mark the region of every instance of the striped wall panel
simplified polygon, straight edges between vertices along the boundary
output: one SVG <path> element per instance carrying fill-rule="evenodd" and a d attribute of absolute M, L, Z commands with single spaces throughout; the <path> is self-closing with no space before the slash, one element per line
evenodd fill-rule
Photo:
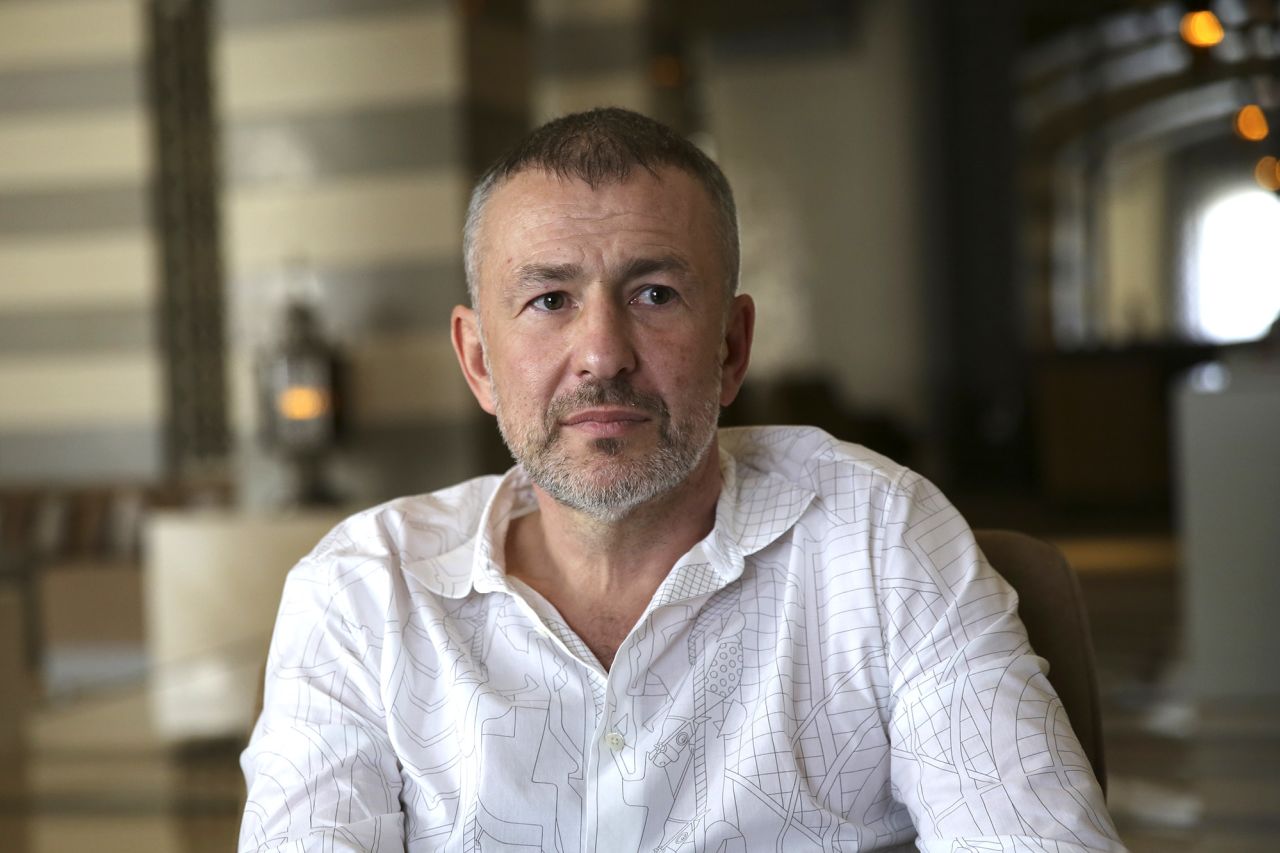
<path fill-rule="evenodd" d="M 0 70 L 59 69 L 96 62 L 138 57 L 142 54 L 145 39 L 143 21 L 145 3 L 140 0 L 19 0 L 0 3 Z"/>
<path fill-rule="evenodd" d="M 533 96 L 533 110 L 538 123 L 562 114 L 602 106 L 620 106 L 651 114 L 656 103 L 650 79 L 648 34 L 649 0 L 533 0 L 535 27 L 537 76 Z"/>
<path fill-rule="evenodd" d="M 153 170 L 143 81 L 146 56 L 145 0 L 8 0 L 0 4 L 0 485 L 36 481 L 147 480 L 161 475 L 164 408 L 155 326 L 157 242 L 151 228 L 149 196 Z"/>
<path fill-rule="evenodd" d="M 477 411 L 455 365 L 448 337 L 448 311 L 466 296 L 460 255 L 462 221 L 470 179 L 466 156 L 464 26 L 456 5 L 442 0 L 224 0 L 220 6 L 215 63 L 222 139 L 224 260 L 229 294 L 231 417 L 237 440 L 241 491 L 247 505 L 269 504 L 279 497 L 283 472 L 256 442 L 255 356 L 275 340 L 285 301 L 297 295 L 314 305 L 347 361 L 349 438 L 333 465 L 338 489 L 349 501 L 370 502 L 400 493 L 436 488 L 477 473 L 471 445 Z"/>
<path fill-rule="evenodd" d="M 261 30 L 238 30 L 227 34 L 218 63 L 225 108 L 236 117 L 339 110 L 345 107 L 400 103 L 420 99 L 452 99 L 461 88 L 461 69 L 457 43 L 458 23 L 448 10 L 418 11 L 410 10 L 335 20 L 306 20 Z"/>

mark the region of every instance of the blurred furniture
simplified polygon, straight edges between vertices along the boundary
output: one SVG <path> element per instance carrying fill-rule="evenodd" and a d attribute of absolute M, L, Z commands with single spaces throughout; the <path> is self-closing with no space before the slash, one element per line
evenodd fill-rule
<path fill-rule="evenodd" d="M 1213 350 L 1204 346 L 1170 344 L 1044 353 L 1035 360 L 1031 388 L 1038 474 L 1046 497 L 1059 505 L 1117 510 L 1149 509 L 1163 516 L 1168 510 L 1171 441 L 1167 414 L 1173 380 L 1194 364 L 1207 358 Z"/>
<path fill-rule="evenodd" d="M 251 514 L 229 511 L 158 512 L 145 525 L 144 593 L 147 645 L 153 674 L 150 705 L 156 730 L 164 740 L 175 742 L 243 736 L 253 721 L 262 665 L 279 603 L 285 575 L 344 515 L 336 510 Z"/>
<path fill-rule="evenodd" d="M 0 812 L 6 813 L 0 819 L 0 849 L 28 850 L 28 822 L 21 817 L 25 805 L 30 775 L 27 716 L 29 712 L 32 693 L 25 653 L 23 610 L 26 598 L 21 588 L 0 575 L 0 685 L 0 760 Z"/>
<path fill-rule="evenodd" d="M 38 564 L 31 556 L 8 546 L 6 542 L 0 541 L 0 595 L 4 595 L 7 608 L 11 606 L 4 614 L 7 626 L 5 630 L 13 634 L 11 639 L 8 633 L 2 639 L 22 656 L 24 677 L 37 668 L 40 662 L 41 639 L 36 615 L 38 604 L 35 569 Z"/>
<path fill-rule="evenodd" d="M 46 699 L 63 699 L 83 691 L 117 687 L 145 676 L 146 663 L 143 648 L 140 579 L 140 539 L 143 518 L 154 508 L 226 503 L 229 489 L 219 480 L 183 483 L 97 482 L 0 483 L 0 583 L 21 596 L 16 625 L 21 634 L 27 672 L 37 692 Z"/>
<path fill-rule="evenodd" d="M 997 530 L 976 530 L 974 538 L 991 564 L 1019 595 L 1019 614 L 1026 627 L 1033 650 L 1050 664 L 1048 679 L 1058 694 L 1072 726 L 1104 792 L 1107 788 L 1095 660 L 1084 602 L 1076 575 L 1059 551 L 1050 544 L 1021 533 Z"/>
<path fill-rule="evenodd" d="M 1280 607 L 1280 362 L 1270 366 L 1259 364 L 1208 364 L 1194 370 L 1176 391 L 1175 426 L 1182 546 L 1182 575 L 1189 691 L 1200 700 L 1241 700 L 1274 698 L 1280 694 L 1280 631 L 1276 628 Z"/>
<path fill-rule="evenodd" d="M 42 565 L 36 576 L 36 621 L 40 638 L 42 692 L 50 700 L 65 699 L 88 691 L 116 689 L 146 678 L 147 663 L 144 645 L 140 564 L 132 560 L 54 559 Z"/>
<path fill-rule="evenodd" d="M 23 592 L 15 584 L 0 582 L 0 682 L 5 686 L 0 691 L 0 764 L 20 753 L 23 747 L 25 718 L 29 699 L 29 674 L 26 666 L 23 609 L 25 602 Z"/>

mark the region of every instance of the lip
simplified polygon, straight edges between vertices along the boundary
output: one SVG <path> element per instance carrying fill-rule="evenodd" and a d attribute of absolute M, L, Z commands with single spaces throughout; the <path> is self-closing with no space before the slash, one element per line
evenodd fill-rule
<path fill-rule="evenodd" d="M 637 423 L 648 420 L 647 414 L 633 409 L 594 408 L 577 412 L 562 420 L 562 424 L 566 426 L 580 426 L 594 424 L 614 424 Z"/>
<path fill-rule="evenodd" d="M 574 413 L 561 422 L 562 426 L 596 438 L 621 437 L 649 421 L 648 415 L 634 409 L 590 409 Z"/>

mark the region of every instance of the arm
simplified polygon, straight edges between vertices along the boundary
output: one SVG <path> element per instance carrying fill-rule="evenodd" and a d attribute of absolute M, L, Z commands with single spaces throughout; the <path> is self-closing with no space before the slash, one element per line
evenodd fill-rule
<path fill-rule="evenodd" d="M 350 561 L 313 555 L 294 568 L 288 576 L 269 653 L 263 711 L 241 760 L 248 785 L 248 797 L 240 833 L 239 850 L 400 851 L 404 849 L 398 763 L 387 735 L 379 681 L 385 613 L 385 567 L 376 560 Z"/>
<path fill-rule="evenodd" d="M 908 472 L 886 504 L 878 571 L 879 592 L 893 694 L 890 723 L 892 785 L 912 816 L 923 852 L 974 848 L 1007 851 L 1123 851 L 1088 762 L 1045 675 L 1046 663 L 1032 652 L 1017 612 L 1017 596 L 984 560 L 964 520 L 931 484 Z"/>

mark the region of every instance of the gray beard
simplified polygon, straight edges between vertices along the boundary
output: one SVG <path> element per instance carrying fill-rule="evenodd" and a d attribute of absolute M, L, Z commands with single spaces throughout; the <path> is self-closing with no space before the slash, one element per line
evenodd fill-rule
<path fill-rule="evenodd" d="M 718 401 L 712 397 L 684 423 L 673 423 L 665 402 L 657 396 L 636 391 L 623 379 L 586 382 L 570 393 L 554 399 L 541 425 L 517 429 L 504 417 L 499 394 L 494 394 L 499 429 L 506 445 L 534 483 L 561 504 L 599 521 L 612 522 L 622 519 L 638 507 L 679 487 L 703 460 L 714 439 L 719 415 Z M 584 461 L 568 458 L 563 450 L 559 420 L 575 411 L 601 405 L 628 406 L 654 417 L 658 423 L 657 449 L 640 459 L 621 459 L 626 442 L 615 437 L 592 440 L 593 458 Z M 718 372 L 714 387 L 719 388 Z"/>

